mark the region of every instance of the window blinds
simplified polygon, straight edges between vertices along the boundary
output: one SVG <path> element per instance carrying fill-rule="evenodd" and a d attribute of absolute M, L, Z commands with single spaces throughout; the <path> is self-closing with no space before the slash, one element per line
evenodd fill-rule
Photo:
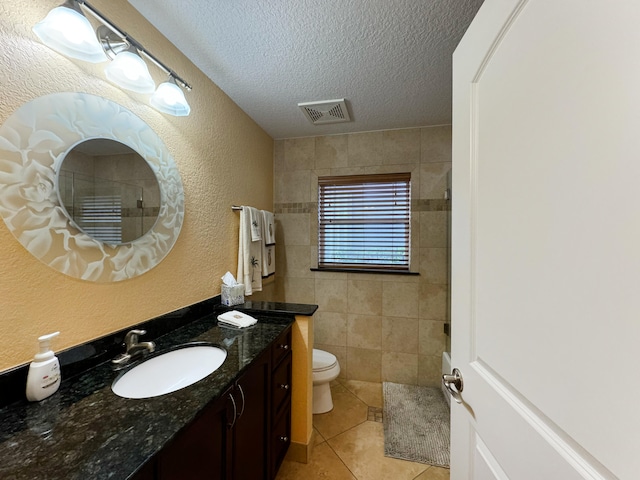
<path fill-rule="evenodd" d="M 80 226 L 87 234 L 96 239 L 108 243 L 113 243 L 118 244 L 122 242 L 122 201 L 120 195 L 103 195 L 101 196 L 84 196 L 81 200 L 81 209 L 80 216 L 76 218 Z"/>
<path fill-rule="evenodd" d="M 318 248 L 319 252 L 318 268 L 377 269 L 409 270 L 410 234 L 410 173 L 393 174 L 322 177 L 318 180 L 319 189 L 318 206 Z"/>

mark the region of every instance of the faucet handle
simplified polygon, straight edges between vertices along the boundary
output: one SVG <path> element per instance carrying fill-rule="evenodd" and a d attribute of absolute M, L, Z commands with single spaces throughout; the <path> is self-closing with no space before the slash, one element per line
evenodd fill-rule
<path fill-rule="evenodd" d="M 146 330 L 141 330 L 136 329 L 129 331 L 125 336 L 124 342 L 127 349 L 138 342 L 138 336 L 146 334 Z"/>

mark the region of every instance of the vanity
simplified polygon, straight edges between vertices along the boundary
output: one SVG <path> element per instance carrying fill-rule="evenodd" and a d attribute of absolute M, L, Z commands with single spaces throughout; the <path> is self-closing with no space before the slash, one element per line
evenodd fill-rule
<path fill-rule="evenodd" d="M 0 478 L 23 479 L 174 479 L 274 479 L 291 441 L 293 374 L 293 354 L 295 350 L 296 318 L 314 315 L 316 305 L 274 304 L 278 308 L 244 309 L 258 320 L 257 324 L 243 330 L 218 325 L 217 315 L 228 308 L 203 301 L 204 305 L 188 307 L 138 326 L 148 331 L 144 338 L 155 341 L 157 353 L 188 342 L 205 342 L 223 347 L 228 355 L 220 368 L 200 381 L 172 393 L 145 399 L 122 398 L 113 393 L 111 385 L 118 375 L 110 361 L 114 352 L 121 349 L 122 333 L 59 353 L 63 374 L 63 383 L 57 393 L 41 402 L 17 401 L 0 408 Z M 88 368 L 86 362 L 101 362 Z"/>
<path fill-rule="evenodd" d="M 228 479 L 251 479 L 274 478 L 290 444 L 291 390 L 291 326 L 287 326 L 274 342 L 255 358 L 243 373 L 216 399 L 206 406 L 194 421 L 180 432 L 133 476 L 134 480 L 197 479 L 211 478 Z"/>
<path fill-rule="evenodd" d="M 217 315 L 227 310 L 217 296 L 59 353 L 63 381 L 58 392 L 41 402 L 29 403 L 24 399 L 27 365 L 0 374 L 0 478 L 16 480 L 59 479 L 232 479 L 253 480 L 274 478 L 285 455 L 306 463 L 314 443 L 311 412 L 313 327 L 311 317 L 318 306 L 250 301 L 236 307 L 259 319 L 257 324 L 242 330 L 218 325 Z M 76 280 L 106 284 L 133 280 L 157 266 L 167 256 L 178 239 L 184 218 L 184 193 L 178 167 L 161 140 L 149 126 L 129 110 L 107 99 L 79 92 L 61 92 L 38 97 L 23 105 L 0 126 L 0 169 L 5 173 L 0 180 L 0 216 L 17 241 L 46 265 Z M 157 354 L 194 341 L 219 346 L 227 353 L 223 364 L 213 373 L 184 388 L 151 398 L 124 398 L 113 393 L 112 384 L 119 375 L 111 361 L 124 353 L 123 341 L 128 330 L 147 330 L 141 342 L 154 341 Z"/>

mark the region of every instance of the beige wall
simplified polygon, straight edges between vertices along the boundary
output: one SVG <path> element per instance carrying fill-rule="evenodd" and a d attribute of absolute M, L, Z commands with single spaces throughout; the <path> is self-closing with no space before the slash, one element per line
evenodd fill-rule
<path fill-rule="evenodd" d="M 186 96 L 193 109 L 189 117 L 179 118 L 159 113 L 147 104 L 149 96 L 125 92 L 107 81 L 103 72 L 105 64 L 90 64 L 61 56 L 40 43 L 30 29 L 61 0 L 40 0 L 36 2 L 0 2 L 0 123 L 24 103 L 42 95 L 56 92 L 75 91 L 99 95 L 124 106 L 148 123 L 161 138 L 174 158 L 182 177 L 185 193 L 185 219 L 181 234 L 174 248 L 159 266 L 137 278 L 113 284 L 96 284 L 68 277 L 42 264 L 19 244 L 4 224 L 0 224 L 0 371 L 30 361 L 35 350 L 37 336 L 59 330 L 61 334 L 54 344 L 56 350 L 79 344 L 218 294 L 220 290 L 220 277 L 228 270 L 235 272 L 237 260 L 237 238 L 238 214 L 230 209 L 232 204 L 250 204 L 263 209 L 273 208 L 273 140 L 205 76 L 198 70 L 124 0 L 95 0 L 91 3 L 194 86 Z M 165 80 L 164 74 L 151 65 L 150 70 L 157 83 Z"/>
<path fill-rule="evenodd" d="M 334 353 L 340 361 L 342 378 L 370 381 L 389 381 L 408 384 L 438 385 L 441 373 L 441 354 L 445 347 L 443 328 L 447 315 L 448 268 L 447 229 L 448 203 L 443 198 L 451 165 L 451 126 L 441 126 L 343 135 L 277 140 L 275 146 L 275 201 L 278 249 L 276 263 L 280 276 L 275 280 L 280 300 L 302 303 L 315 303 L 320 306 L 315 316 L 315 346 Z M 317 177 L 328 175 L 403 172 L 412 173 L 412 208 L 411 267 L 419 276 L 314 272 L 309 268 L 317 266 Z"/>

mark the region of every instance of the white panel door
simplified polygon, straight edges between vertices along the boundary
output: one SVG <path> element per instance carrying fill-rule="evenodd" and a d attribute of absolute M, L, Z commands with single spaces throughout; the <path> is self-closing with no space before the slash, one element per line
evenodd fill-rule
<path fill-rule="evenodd" d="M 452 480 L 475 479 L 550 480 L 640 478 L 640 0 L 486 0 L 454 55 L 452 290 L 453 363 L 463 374 L 462 404 L 452 403 Z"/>

